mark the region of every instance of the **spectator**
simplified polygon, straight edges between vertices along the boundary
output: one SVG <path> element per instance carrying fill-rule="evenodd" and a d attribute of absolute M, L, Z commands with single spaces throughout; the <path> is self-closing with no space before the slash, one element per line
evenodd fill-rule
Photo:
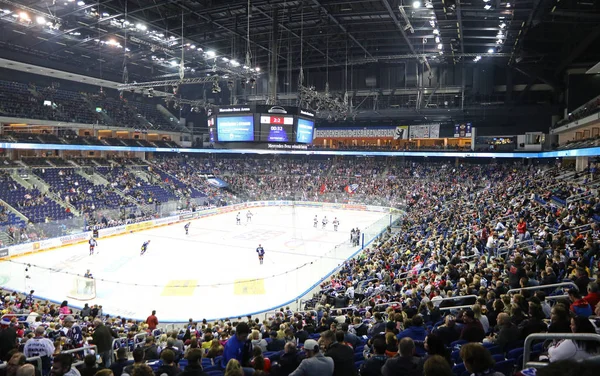
<path fill-rule="evenodd" d="M 417 314 L 410 320 L 411 324 L 408 328 L 401 332 L 397 335 L 398 341 L 406 337 L 411 338 L 415 341 L 424 341 L 426 336 L 426 331 L 423 325 L 423 319 L 421 315 Z"/>
<path fill-rule="evenodd" d="M 162 355 L 162 351 L 168 350 L 172 351 L 175 357 L 174 362 L 178 363 L 181 358 L 182 358 L 183 354 L 178 348 L 173 345 L 175 345 L 175 341 L 172 337 L 167 339 L 167 346 L 161 351 L 161 355 Z"/>
<path fill-rule="evenodd" d="M 466 311 L 463 316 L 465 324 L 460 335 L 460 339 L 465 340 L 469 342 L 482 342 L 485 336 L 485 333 L 482 326 L 480 321 L 476 319 L 473 311 Z"/>
<path fill-rule="evenodd" d="M 251 363 L 252 367 L 257 371 L 263 371 L 267 373 L 269 373 L 271 369 L 271 363 L 269 358 L 265 358 L 260 347 L 257 347 L 253 348 L 253 357 Z"/>
<path fill-rule="evenodd" d="M 347 323 L 343 323 L 341 327 L 342 330 L 344 334 L 344 341 L 348 343 L 354 348 L 355 348 L 361 344 L 361 340 L 354 334 L 349 332 L 349 326 Z"/>
<path fill-rule="evenodd" d="M 39 356 L 42 361 L 42 371 L 44 375 L 50 371 L 51 367 L 51 359 L 55 351 L 55 347 L 53 341 L 44 337 L 46 330 L 43 326 L 38 326 L 35 330 L 35 337 L 28 340 L 25 344 L 23 352 L 26 357 L 32 357 Z"/>
<path fill-rule="evenodd" d="M 487 376 L 504 376 L 501 372 L 491 372 L 495 364 L 495 362 L 490 352 L 482 345 L 478 343 L 469 343 L 462 346 L 460 350 L 460 356 L 468 372 L 478 375 L 483 373 Z"/>
<path fill-rule="evenodd" d="M 250 361 L 252 344 L 248 338 L 250 331 L 248 324 L 243 321 L 236 326 L 235 336 L 234 334 L 227 342 L 224 348 L 224 353 L 222 359 L 222 367 L 226 368 L 228 363 L 231 359 L 235 359 L 244 367 L 248 366 Z M 252 374 L 254 370 L 245 368 L 243 372 Z"/>
<path fill-rule="evenodd" d="M 50 374 L 52 376 L 81 376 L 78 370 L 74 367 L 72 365 L 73 358 L 71 354 L 59 354 L 54 357 L 52 366 Z"/>
<path fill-rule="evenodd" d="M 377 335 L 373 338 L 372 342 L 374 353 L 374 355 L 370 357 L 361 365 L 360 370 L 360 376 L 382 376 L 382 368 L 387 361 L 386 350 L 386 341 L 383 335 Z"/>
<path fill-rule="evenodd" d="M 298 353 L 298 349 L 295 342 L 289 342 L 285 344 L 284 352 L 279 359 L 279 367 L 276 372 L 274 369 L 272 372 L 278 376 L 287 376 L 295 370 L 299 366 L 302 359 L 301 355 Z"/>
<path fill-rule="evenodd" d="M 133 367 L 132 370 L 131 376 L 154 376 L 154 372 L 152 370 L 148 365 L 144 364 L 140 364 Z"/>
<path fill-rule="evenodd" d="M 155 360 L 159 359 L 158 347 L 155 343 L 155 340 L 153 336 L 149 335 L 145 338 L 145 344 L 143 348 L 144 354 L 144 359 L 148 361 Z"/>
<path fill-rule="evenodd" d="M 334 361 L 332 358 L 324 356 L 320 351 L 318 343 L 315 340 L 309 339 L 305 341 L 304 348 L 306 355 L 306 359 L 302 360 L 297 369 L 290 374 L 290 376 L 330 376 L 334 375 Z"/>
<path fill-rule="evenodd" d="M 271 341 L 267 346 L 267 351 L 271 352 L 274 351 L 280 351 L 284 349 L 285 344 L 285 340 L 277 338 L 277 332 L 275 331 L 271 331 L 270 333 L 270 337 Z"/>
<path fill-rule="evenodd" d="M 368 330 L 368 334 L 373 337 L 376 333 L 377 334 L 385 332 L 386 324 L 383 320 L 381 313 L 377 312 L 374 314 L 375 322 L 372 327 Z"/>
<path fill-rule="evenodd" d="M 16 376 L 35 376 L 36 371 L 34 366 L 31 364 L 24 364 L 17 369 Z"/>
<path fill-rule="evenodd" d="M 483 315 L 481 306 L 478 304 L 476 304 L 472 306 L 472 310 L 476 319 L 479 320 L 482 325 L 484 332 L 484 333 L 488 333 L 490 328 L 490 324 L 488 319 L 487 316 Z"/>
<path fill-rule="evenodd" d="M 569 289 L 568 293 L 571 304 L 570 309 L 575 315 L 585 317 L 587 318 L 593 314 L 593 311 L 590 304 L 583 298 L 582 298 L 581 294 L 578 290 L 574 289 Z"/>
<path fill-rule="evenodd" d="M 459 339 L 460 335 L 460 331 L 456 325 L 454 316 L 449 315 L 445 317 L 445 323 L 434 330 L 434 331 L 442 340 L 445 346 L 450 346 L 451 343 Z"/>
<path fill-rule="evenodd" d="M 0 320 L 0 360 L 4 361 L 8 361 L 9 359 L 8 355 L 10 351 L 16 348 L 17 344 L 17 334 L 15 328 L 10 325 L 10 321 Z"/>
<path fill-rule="evenodd" d="M 441 356 L 437 355 L 433 355 L 428 357 L 424 363 L 423 370 L 423 376 L 453 376 L 452 369 L 448 363 L 447 359 Z"/>
<path fill-rule="evenodd" d="M 295 339 L 296 338 L 299 344 L 304 344 L 305 340 L 309 338 L 309 333 L 305 330 L 304 329 L 302 322 L 298 322 L 296 325 Z"/>
<path fill-rule="evenodd" d="M 188 364 L 183 371 L 178 374 L 178 376 L 208 376 L 208 374 L 204 372 L 201 363 L 203 353 L 200 348 L 189 350 L 185 358 L 188 360 Z"/>
<path fill-rule="evenodd" d="M 252 337 L 252 346 L 261 348 L 262 351 L 266 352 L 267 350 L 267 346 L 268 344 L 266 340 L 260 338 L 260 332 L 257 330 L 253 330 L 251 335 Z"/>
<path fill-rule="evenodd" d="M 105 368 L 109 368 L 112 362 L 112 343 L 113 337 L 108 327 L 103 324 L 102 320 L 96 318 L 93 322 L 94 327 L 93 340 L 93 344 L 97 345 L 97 350 L 102 359 L 102 363 Z"/>
<path fill-rule="evenodd" d="M 583 360 L 595 355 L 598 355 L 600 349 L 600 345 L 594 341 L 576 340 L 561 340 L 548 348 L 548 357 L 551 363 L 552 362 L 569 359 L 576 360 Z M 571 327 L 572 333 L 596 333 L 594 326 L 586 317 L 578 316 L 571 319 Z"/>
<path fill-rule="evenodd" d="M 449 366 L 453 365 L 451 358 L 451 354 L 446 348 L 441 338 L 437 335 L 432 333 L 428 335 L 423 343 L 426 354 L 422 359 L 423 364 L 429 357 L 435 356 L 440 356 L 446 360 Z"/>
<path fill-rule="evenodd" d="M 120 376 L 123 372 L 123 370 L 128 364 L 127 348 L 121 347 L 117 350 L 116 354 L 117 358 L 116 362 L 112 364 L 110 368 L 114 375 L 115 376 Z"/>
<path fill-rule="evenodd" d="M 127 366 L 124 368 L 122 373 L 125 374 L 132 376 L 133 371 L 134 367 L 142 365 L 146 364 L 145 363 L 144 357 L 145 353 L 144 350 L 140 347 L 136 347 L 133 351 L 133 357 L 134 363 L 131 365 Z M 114 374 L 116 375 L 114 376 L 120 376 L 118 375 Z"/>
<path fill-rule="evenodd" d="M 399 347 L 399 356 L 387 360 L 382 369 L 382 376 L 389 376 L 401 375 L 405 376 L 421 376 L 422 372 L 421 363 L 419 358 L 414 356 L 415 352 L 415 346 L 414 342 L 409 336 L 400 340 Z"/>
<path fill-rule="evenodd" d="M 177 338 L 177 333 L 178 332 L 174 331 L 171 333 L 171 337 L 173 340 L 173 344 L 172 346 L 177 349 L 180 353 L 183 353 L 184 349 L 184 342 L 181 340 Z"/>
<path fill-rule="evenodd" d="M 7 368 L 6 375 L 9 376 L 15 376 L 17 372 L 18 369 L 25 364 L 26 360 L 26 358 L 24 354 L 16 351 L 13 351 L 7 363 Z"/>
<path fill-rule="evenodd" d="M 160 357 L 162 363 L 159 367 L 155 373 L 156 376 L 160 376 L 165 374 L 168 376 L 175 376 L 180 373 L 179 367 L 175 361 L 176 357 L 175 352 L 167 348 L 161 352 Z"/>
<path fill-rule="evenodd" d="M 356 369 L 354 366 L 354 353 L 351 347 L 336 342 L 336 337 L 335 333 L 329 330 L 321 333 L 320 342 L 325 350 L 325 356 L 333 358 L 334 364 L 334 376 L 349 376 L 356 375 Z"/>
<path fill-rule="evenodd" d="M 500 347 L 502 351 L 506 351 L 506 347 L 511 343 L 519 339 L 519 331 L 516 325 L 513 324 L 510 317 L 507 313 L 500 313 L 497 318 L 499 331 L 493 335 L 486 338 L 484 342 L 492 343 Z"/>
<path fill-rule="evenodd" d="M 146 323 L 148 325 L 148 329 L 151 331 L 155 330 L 157 327 L 159 323 L 157 318 L 156 316 L 156 312 L 154 309 L 149 317 L 147 318 Z"/>
<path fill-rule="evenodd" d="M 97 364 L 96 357 L 95 355 L 86 355 L 84 358 L 84 366 L 79 369 L 81 376 L 94 376 L 100 369 Z"/>
<path fill-rule="evenodd" d="M 218 339 L 213 339 L 208 350 L 207 354 L 207 358 L 215 359 L 218 356 L 222 356 L 224 351 L 224 347 L 221 344 Z"/>
<path fill-rule="evenodd" d="M 561 303 L 557 303 L 551 310 L 551 319 L 548 331 L 550 333 L 567 333 L 571 331 L 570 324 L 569 312 L 567 308 Z"/>
<path fill-rule="evenodd" d="M 597 282 L 591 282 L 587 287 L 588 294 L 586 295 L 584 299 L 591 305 L 593 311 L 595 309 L 597 305 L 599 301 L 600 303 L 600 288 Z M 580 291 L 584 291 L 586 290 L 582 290 Z"/>

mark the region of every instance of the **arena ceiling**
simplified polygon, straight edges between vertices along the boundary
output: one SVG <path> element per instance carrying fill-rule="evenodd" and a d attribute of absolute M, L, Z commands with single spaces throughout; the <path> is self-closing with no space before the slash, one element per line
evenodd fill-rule
<path fill-rule="evenodd" d="M 208 73 L 217 66 L 233 69 L 259 69 L 265 73 L 274 61 L 281 70 L 298 70 L 301 65 L 306 69 L 419 59 L 424 64 L 444 63 L 449 64 L 488 62 L 513 65 L 531 77 L 552 82 L 569 66 L 582 62 L 596 64 L 600 59 L 600 0 L 421 0 L 417 8 L 413 0 L 219 0 L 194 1 L 190 0 L 21 0 L 0 0 L 0 56 L 34 64 L 49 65 L 92 76 L 119 80 L 140 81 L 179 76 L 182 55 L 187 76 Z"/>

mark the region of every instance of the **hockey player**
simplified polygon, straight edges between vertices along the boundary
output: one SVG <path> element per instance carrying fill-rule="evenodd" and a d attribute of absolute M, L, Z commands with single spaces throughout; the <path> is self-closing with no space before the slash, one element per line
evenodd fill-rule
<path fill-rule="evenodd" d="M 338 229 L 339 224 L 339 220 L 335 217 L 332 223 L 333 223 L 334 229 L 334 231 L 337 231 Z"/>
<path fill-rule="evenodd" d="M 94 254 L 95 247 L 97 246 L 97 242 L 95 238 L 93 237 L 92 236 L 89 240 L 89 254 L 92 255 Z"/>
<path fill-rule="evenodd" d="M 322 221 L 322 229 L 325 229 L 327 224 L 328 224 L 328 220 L 326 216 L 325 215 Z"/>
<path fill-rule="evenodd" d="M 84 275 L 85 278 L 93 278 L 93 276 L 90 270 L 91 269 L 87 269 L 86 273 Z"/>
<path fill-rule="evenodd" d="M 186 235 L 188 235 L 189 231 L 189 228 L 191 224 L 191 222 L 188 222 L 184 227 Z"/>
<path fill-rule="evenodd" d="M 140 255 L 144 255 L 147 250 L 148 246 L 150 242 L 150 240 L 149 240 L 145 242 L 144 242 L 141 247 L 141 251 Z"/>
<path fill-rule="evenodd" d="M 241 225 L 241 215 L 239 211 L 236 216 L 236 225 Z"/>
<path fill-rule="evenodd" d="M 314 220 L 314 228 L 317 228 L 318 224 L 318 219 L 317 215 L 315 215 Z"/>
<path fill-rule="evenodd" d="M 263 264 L 264 256 L 265 252 L 264 249 L 260 243 L 258 247 L 256 250 L 257 253 L 259 258 L 259 261 L 261 265 Z"/>
<path fill-rule="evenodd" d="M 246 212 L 247 223 L 251 223 L 252 222 L 252 218 L 253 214 L 252 212 L 248 210 L 247 214 Z"/>

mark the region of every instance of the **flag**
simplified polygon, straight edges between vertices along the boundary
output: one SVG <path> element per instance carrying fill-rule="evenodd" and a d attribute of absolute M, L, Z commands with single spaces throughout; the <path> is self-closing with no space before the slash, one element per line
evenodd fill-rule
<path fill-rule="evenodd" d="M 327 191 L 327 189 L 326 184 L 322 184 L 320 188 L 320 193 L 323 194 Z"/>
<path fill-rule="evenodd" d="M 347 185 L 344 189 L 348 194 L 354 194 L 354 193 L 358 188 L 358 184 L 349 184 L 351 185 Z"/>

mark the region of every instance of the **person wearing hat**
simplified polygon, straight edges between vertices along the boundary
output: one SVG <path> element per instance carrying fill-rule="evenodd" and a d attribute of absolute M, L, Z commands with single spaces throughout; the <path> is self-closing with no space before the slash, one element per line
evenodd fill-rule
<path fill-rule="evenodd" d="M 295 371 L 290 374 L 290 376 L 332 376 L 334 371 L 334 362 L 332 358 L 324 356 L 320 351 L 318 343 L 312 339 L 307 339 L 304 344 L 304 349 L 306 353 L 306 359 L 303 360 Z"/>
<path fill-rule="evenodd" d="M 83 343 L 83 336 L 81 326 L 77 325 L 75 321 L 74 316 L 68 314 L 63 320 L 63 325 L 67 330 L 66 337 L 68 341 L 68 348 L 77 348 L 82 347 Z"/>
<path fill-rule="evenodd" d="M 0 361 L 8 361 L 8 355 L 10 351 L 16 348 L 17 344 L 17 334 L 15 328 L 10 325 L 10 320 L 7 318 L 3 318 L 5 319 L 0 320 Z"/>

